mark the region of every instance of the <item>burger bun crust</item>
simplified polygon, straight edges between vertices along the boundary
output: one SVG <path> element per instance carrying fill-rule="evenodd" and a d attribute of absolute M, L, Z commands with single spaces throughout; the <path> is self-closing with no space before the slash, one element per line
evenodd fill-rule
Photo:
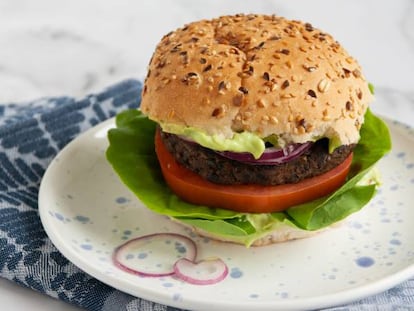
<path fill-rule="evenodd" d="M 241 14 L 194 22 L 164 36 L 158 45 L 151 60 L 142 95 L 141 110 L 153 120 L 161 124 L 172 124 L 185 127 L 192 127 L 211 135 L 222 135 L 229 138 L 236 132 L 248 131 L 264 137 L 274 134 L 278 136 L 281 142 L 306 142 L 320 137 L 335 138 L 342 144 L 356 143 L 359 139 L 359 132 L 365 112 L 372 97 L 366 80 L 359 65 L 332 36 L 315 28 L 310 24 L 274 16 Z"/>

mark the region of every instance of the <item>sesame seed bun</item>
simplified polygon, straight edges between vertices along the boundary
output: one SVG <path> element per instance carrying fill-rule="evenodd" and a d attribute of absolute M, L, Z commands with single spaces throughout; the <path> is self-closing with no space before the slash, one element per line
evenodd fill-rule
<path fill-rule="evenodd" d="M 220 134 L 230 138 L 234 132 L 247 131 L 263 137 L 273 134 L 278 135 L 281 143 L 304 142 L 320 137 L 335 138 L 343 145 L 356 143 L 359 139 L 359 132 L 365 112 L 372 97 L 359 65 L 332 36 L 315 28 L 308 23 L 288 20 L 277 16 L 255 15 L 235 15 L 194 22 L 164 36 L 158 45 L 151 60 L 142 95 L 141 110 L 156 122 L 194 127 L 211 135 Z"/>

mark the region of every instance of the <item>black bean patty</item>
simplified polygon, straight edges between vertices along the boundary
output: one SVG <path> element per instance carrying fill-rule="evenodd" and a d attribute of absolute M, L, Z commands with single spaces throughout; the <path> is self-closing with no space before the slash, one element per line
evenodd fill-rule
<path fill-rule="evenodd" d="M 324 173 L 334 168 L 344 161 L 352 151 L 355 145 L 345 145 L 337 148 L 333 153 L 329 154 L 328 149 L 328 139 L 317 140 L 307 151 L 297 158 L 284 164 L 276 165 L 256 165 L 248 164 L 226 158 L 211 150 L 195 143 L 186 141 L 175 135 L 167 133 L 161 131 L 161 137 L 166 147 L 178 162 L 185 167 L 196 173 L 208 181 L 219 184 L 247 184 L 276 185 L 292 183 L 296 183 L 304 179 L 316 176 Z"/>

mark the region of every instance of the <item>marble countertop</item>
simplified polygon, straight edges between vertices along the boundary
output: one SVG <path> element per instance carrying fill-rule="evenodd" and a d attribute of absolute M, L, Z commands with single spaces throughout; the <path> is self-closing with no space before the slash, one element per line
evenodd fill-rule
<path fill-rule="evenodd" d="M 164 34 L 190 21 L 227 14 L 244 12 L 275 14 L 311 22 L 314 26 L 332 34 L 362 65 L 365 76 L 376 86 L 376 100 L 371 108 L 378 113 L 411 125 L 414 120 L 414 47 L 414 0 L 379 1 L 375 0 L 358 1 L 354 0 L 329 1 L 325 0 L 257 0 L 253 1 L 219 0 L 200 1 L 188 0 L 121 0 L 117 1 L 81 0 L 64 1 L 42 0 L 35 1 L 25 0 L 0 0 L 0 103 L 22 102 L 39 97 L 65 95 L 80 97 L 126 78 L 142 79 L 146 73 L 146 68 L 156 44 Z M 74 310 L 69 306 L 64 306 L 46 297 L 18 288 L 0 279 L 0 301 L 6 301 L 7 310 L 21 310 L 23 305 L 31 306 L 31 310 L 46 310 L 46 306 L 61 310 Z"/>

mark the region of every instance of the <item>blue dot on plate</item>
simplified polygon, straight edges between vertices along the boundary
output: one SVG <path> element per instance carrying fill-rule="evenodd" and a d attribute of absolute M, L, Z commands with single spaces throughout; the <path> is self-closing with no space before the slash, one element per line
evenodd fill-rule
<path fill-rule="evenodd" d="M 397 155 L 398 158 L 402 158 L 405 157 L 406 153 L 405 155 L 405 152 L 399 152 Z"/>
<path fill-rule="evenodd" d="M 58 220 L 63 221 L 64 221 L 65 217 L 59 213 L 55 212 L 55 216 Z"/>
<path fill-rule="evenodd" d="M 390 188 L 391 191 L 395 191 L 399 189 L 399 187 L 396 183 L 396 185 L 392 185 Z"/>
<path fill-rule="evenodd" d="M 289 297 L 289 294 L 287 292 L 283 292 L 280 294 L 281 298 L 285 299 Z"/>
<path fill-rule="evenodd" d="M 373 258 L 365 256 L 364 257 L 360 257 L 355 260 L 356 264 L 361 267 L 366 268 L 371 266 L 374 265 L 375 262 Z"/>
<path fill-rule="evenodd" d="M 93 248 L 93 246 L 89 244 L 84 244 L 80 245 L 81 248 L 85 250 L 92 250 Z"/>
<path fill-rule="evenodd" d="M 146 253 L 139 253 L 137 257 L 140 259 L 144 259 L 147 258 L 148 254 Z"/>
<path fill-rule="evenodd" d="M 175 301 L 182 301 L 183 299 L 182 295 L 179 293 L 175 293 L 177 294 L 174 294 L 172 298 L 174 302 Z"/>
<path fill-rule="evenodd" d="M 124 197 L 117 197 L 115 200 L 115 202 L 119 204 L 123 204 L 129 201 L 128 200 L 128 199 Z"/>
<path fill-rule="evenodd" d="M 89 217 L 84 216 L 80 215 L 78 215 L 74 217 L 74 219 L 84 224 L 88 222 L 89 222 L 90 218 L 89 220 Z"/>
<path fill-rule="evenodd" d="M 236 268 L 232 268 L 230 272 L 230 277 L 233 278 L 238 279 L 236 278 L 241 278 L 243 275 L 243 273 L 239 268 L 235 267 Z"/>
<path fill-rule="evenodd" d="M 176 251 L 181 254 L 187 253 L 185 252 L 187 251 L 185 246 L 184 246 L 180 243 L 176 243 L 175 246 Z"/>
<path fill-rule="evenodd" d="M 391 241 L 390 239 L 390 244 L 395 245 L 401 245 L 401 241 L 397 239 L 392 239 Z"/>

